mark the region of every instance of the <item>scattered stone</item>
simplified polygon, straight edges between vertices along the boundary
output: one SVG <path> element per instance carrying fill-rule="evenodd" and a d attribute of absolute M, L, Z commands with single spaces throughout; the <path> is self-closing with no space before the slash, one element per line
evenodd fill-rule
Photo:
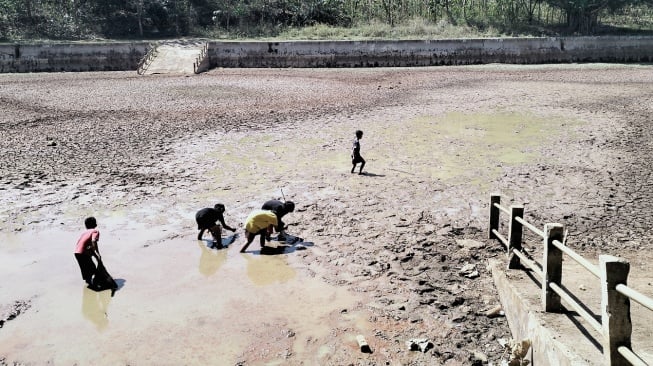
<path fill-rule="evenodd" d="M 429 349 L 433 348 L 433 345 L 428 338 L 419 338 L 415 339 L 411 339 L 405 342 L 410 351 L 418 351 L 418 350 L 424 353 L 426 353 Z"/>
<path fill-rule="evenodd" d="M 372 353 L 372 351 L 370 347 L 365 339 L 363 335 L 358 335 L 357 334 L 356 339 L 360 348 L 360 351 L 363 353 Z"/>
<path fill-rule="evenodd" d="M 456 242 L 460 248 L 471 249 L 480 249 L 485 248 L 486 244 L 476 240 L 468 239 L 455 239 Z"/>
<path fill-rule="evenodd" d="M 465 265 L 460 269 L 459 274 L 467 278 L 471 279 L 476 278 L 480 276 L 478 271 L 476 269 L 476 264 L 471 264 L 469 263 Z"/>
<path fill-rule="evenodd" d="M 502 360 L 501 365 L 510 366 L 527 366 L 530 362 L 526 357 L 528 354 L 531 346 L 531 342 L 529 339 L 525 339 L 520 341 L 511 340 L 504 345 L 505 349 L 510 352 L 510 360 L 508 361 Z"/>
<path fill-rule="evenodd" d="M 487 364 L 488 362 L 488 356 L 483 353 L 476 350 L 472 352 L 472 356 L 471 358 L 472 364 L 476 365 L 477 364 Z"/>
<path fill-rule="evenodd" d="M 460 269 L 459 273 L 463 275 L 469 274 L 470 273 L 475 270 L 476 266 L 475 264 L 471 263 L 467 263 Z"/>
<path fill-rule="evenodd" d="M 502 309 L 502 305 L 498 305 L 486 311 L 485 312 L 485 316 L 487 316 L 489 318 L 493 318 L 505 315 Z"/>

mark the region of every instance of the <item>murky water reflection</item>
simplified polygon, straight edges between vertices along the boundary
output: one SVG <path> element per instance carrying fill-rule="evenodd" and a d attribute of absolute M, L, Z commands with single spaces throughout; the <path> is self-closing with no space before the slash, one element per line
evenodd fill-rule
<path fill-rule="evenodd" d="M 245 239 L 228 237 L 222 238 L 228 247 L 220 250 L 209 248 L 204 241 L 196 241 L 194 231 L 184 235 L 173 234 L 179 229 L 168 226 L 141 228 L 123 226 L 120 218 L 101 221 L 100 249 L 107 268 L 121 286 L 113 298 L 110 291 L 96 292 L 86 288 L 72 253 L 79 231 L 54 230 L 11 234 L 4 233 L 0 245 L 0 304 L 12 304 L 15 300 L 29 301 L 32 307 L 0 328 L 0 355 L 9 361 L 37 364 L 126 364 L 142 362 L 153 364 L 232 364 L 246 356 L 247 350 L 259 348 L 261 342 L 282 342 L 265 347 L 284 347 L 298 359 L 315 359 L 320 343 L 314 340 L 325 339 L 335 325 L 360 331 L 367 324 L 352 312 L 347 317 L 339 316 L 341 309 L 353 308 L 359 300 L 343 289 L 330 286 L 315 278 L 307 276 L 291 252 L 279 255 L 260 255 L 257 250 L 243 254 L 238 252 Z M 270 364 L 283 364 L 285 359 L 276 354 L 260 357 Z M 275 340 L 281 330 L 293 334 Z"/>

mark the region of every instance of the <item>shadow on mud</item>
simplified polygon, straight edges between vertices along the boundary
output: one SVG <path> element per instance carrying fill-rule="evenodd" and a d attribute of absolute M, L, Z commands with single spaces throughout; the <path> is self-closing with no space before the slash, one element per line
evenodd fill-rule
<path fill-rule="evenodd" d="M 363 172 L 359 174 L 358 175 L 370 177 L 385 177 L 385 175 L 381 174 L 377 174 L 369 172 Z"/>
<path fill-rule="evenodd" d="M 314 245 L 314 242 L 306 242 L 303 238 L 287 234 L 286 235 L 285 240 L 281 241 L 281 243 L 276 247 L 271 247 L 267 246 L 256 252 L 260 255 L 271 255 L 290 254 L 295 252 L 295 251 L 308 249 L 306 248 Z M 278 240 L 277 238 L 273 238 L 273 241 Z"/>
<path fill-rule="evenodd" d="M 211 239 L 203 239 L 200 241 L 204 242 L 206 247 L 212 249 L 226 249 L 230 246 L 229 245 L 233 244 L 239 235 L 239 234 L 235 233 L 230 236 L 223 238 L 221 238 L 221 245 L 216 245 L 215 241 Z"/>

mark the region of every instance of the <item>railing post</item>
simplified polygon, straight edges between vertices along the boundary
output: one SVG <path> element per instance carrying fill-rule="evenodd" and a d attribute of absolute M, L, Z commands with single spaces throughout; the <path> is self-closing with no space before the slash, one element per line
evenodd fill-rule
<path fill-rule="evenodd" d="M 499 226 L 499 220 L 500 210 L 493 204 L 500 204 L 501 196 L 497 194 L 492 194 L 490 199 L 489 216 L 489 234 L 488 239 L 496 239 L 496 237 L 492 231 L 494 230 L 498 230 Z"/>
<path fill-rule="evenodd" d="M 632 325 L 630 315 L 630 299 L 616 291 L 616 286 L 619 284 L 627 285 L 627 279 L 630 267 L 628 262 L 623 259 L 608 255 L 600 255 L 599 259 L 601 275 L 601 291 L 602 295 L 601 306 L 602 325 L 603 335 L 603 353 L 606 364 L 611 366 L 622 365 L 630 365 L 630 363 L 617 351 L 618 347 L 624 346 L 631 349 L 631 341 Z"/>
<path fill-rule="evenodd" d="M 544 225 L 544 246 L 542 295 L 543 307 L 545 312 L 560 312 L 562 308 L 560 296 L 551 289 L 549 284 L 554 283 L 560 286 L 562 278 L 562 256 L 563 252 L 553 244 L 554 239 L 563 242 L 564 228 L 563 224 L 553 223 L 549 223 Z"/>
<path fill-rule="evenodd" d="M 521 251 L 522 249 L 523 225 L 515 220 L 516 216 L 523 218 L 524 207 L 520 205 L 514 205 L 510 207 L 511 215 L 509 227 L 508 248 L 508 254 L 509 260 L 508 269 L 517 269 L 521 268 L 521 263 L 519 257 L 514 254 L 513 250 Z"/>

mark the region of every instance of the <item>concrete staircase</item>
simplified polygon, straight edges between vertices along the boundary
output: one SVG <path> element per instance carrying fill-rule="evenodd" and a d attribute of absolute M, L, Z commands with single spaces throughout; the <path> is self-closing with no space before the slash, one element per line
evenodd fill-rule
<path fill-rule="evenodd" d="M 194 41 L 176 40 L 178 41 L 169 41 L 157 45 L 151 48 L 138 69 L 138 73 L 142 75 L 157 74 L 198 74 L 204 71 L 208 70 L 208 44 L 204 42 Z"/>

